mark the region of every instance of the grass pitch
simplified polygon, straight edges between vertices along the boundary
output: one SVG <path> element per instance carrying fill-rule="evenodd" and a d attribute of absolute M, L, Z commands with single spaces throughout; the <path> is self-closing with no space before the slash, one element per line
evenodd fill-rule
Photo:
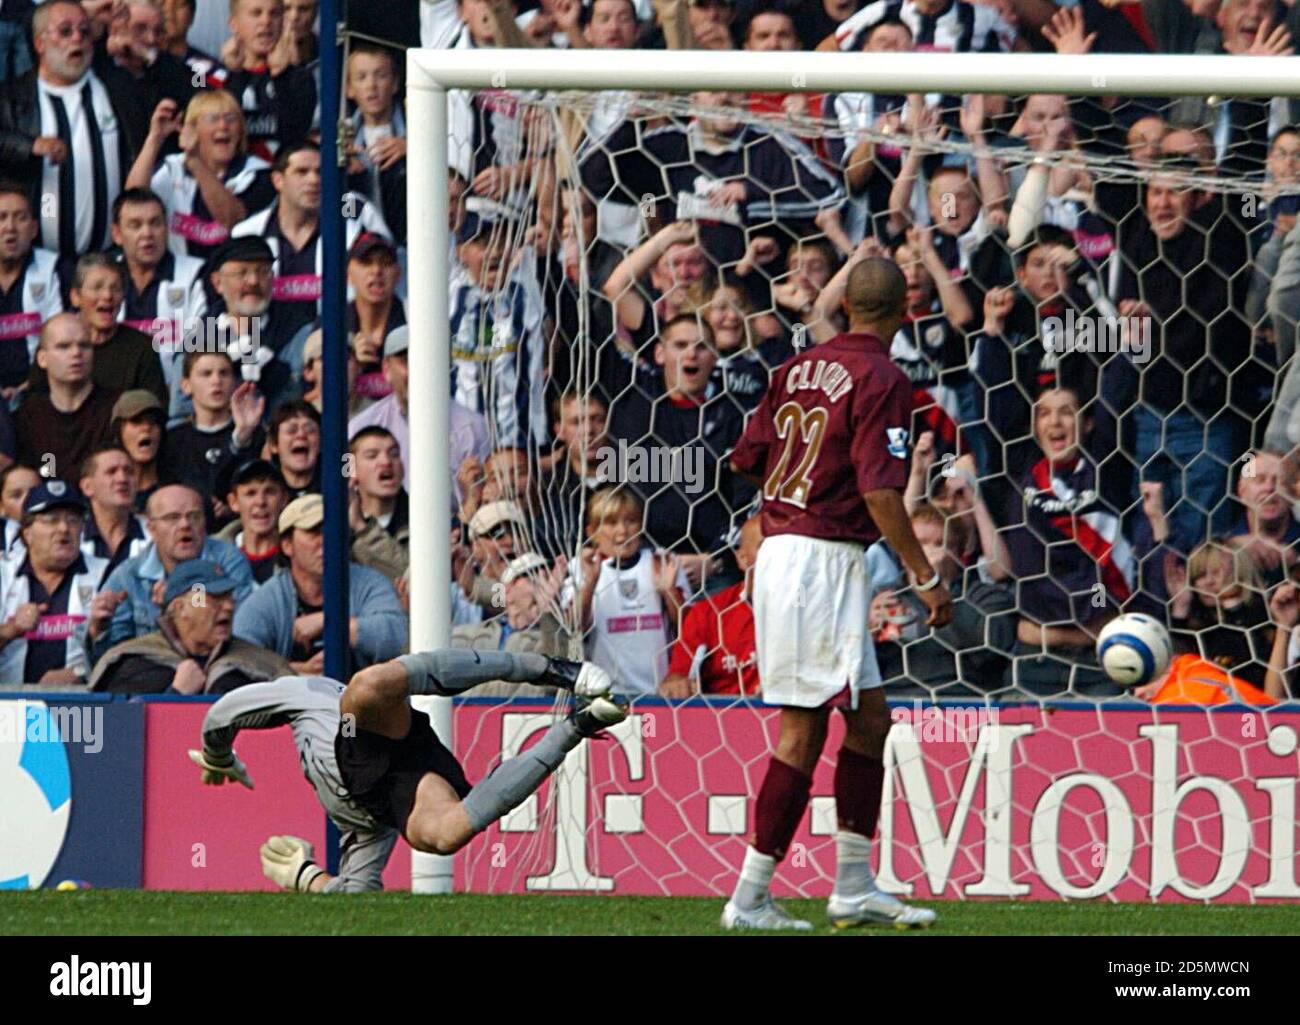
<path fill-rule="evenodd" d="M 190 893 L 117 890 L 45 891 L 0 893 L 0 935 L 520 935 L 724 935 L 718 924 L 722 899 L 690 898 L 461 894 L 428 898 L 400 892 L 359 895 L 304 895 L 268 893 Z M 811 935 L 855 937 L 1050 935 L 1300 935 L 1300 905 L 1228 906 L 1018 902 L 919 902 L 938 911 L 939 921 L 929 930 L 906 933 L 882 926 L 838 932 L 827 925 L 823 900 L 785 900 L 784 907 L 819 926 Z"/>

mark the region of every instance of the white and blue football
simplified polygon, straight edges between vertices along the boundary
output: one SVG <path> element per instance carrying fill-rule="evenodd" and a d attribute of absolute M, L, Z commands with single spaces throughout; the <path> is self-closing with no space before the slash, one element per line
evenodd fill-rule
<path fill-rule="evenodd" d="M 1127 613 L 1112 619 L 1103 629 L 1097 638 L 1097 656 L 1104 671 L 1111 680 L 1121 687 L 1138 687 L 1164 675 L 1172 659 L 1172 647 L 1169 634 L 1164 624 L 1151 616 L 1140 613 Z"/>

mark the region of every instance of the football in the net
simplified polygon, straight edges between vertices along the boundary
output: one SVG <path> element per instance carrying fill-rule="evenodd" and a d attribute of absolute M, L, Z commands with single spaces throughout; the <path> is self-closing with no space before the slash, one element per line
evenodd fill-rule
<path fill-rule="evenodd" d="M 1162 675 L 1168 668 L 1172 658 L 1172 649 L 1169 634 L 1164 624 L 1149 615 L 1137 613 L 1119 615 L 1104 627 L 1097 639 L 1097 655 L 1103 669 L 1112 681 L 1123 687 L 1141 686 Z"/>

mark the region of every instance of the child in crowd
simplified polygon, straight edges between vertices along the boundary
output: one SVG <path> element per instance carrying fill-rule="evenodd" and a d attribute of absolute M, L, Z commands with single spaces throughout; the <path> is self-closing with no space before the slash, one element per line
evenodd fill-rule
<path fill-rule="evenodd" d="M 347 62 L 347 97 L 357 106 L 352 118 L 352 159 L 349 165 L 349 189 L 364 195 L 379 207 L 386 223 L 392 228 L 398 246 L 405 245 L 406 209 L 406 143 L 404 119 L 398 102 L 399 78 L 392 51 L 361 43 L 350 50 Z"/>
<path fill-rule="evenodd" d="M 587 504 L 587 532 L 592 544 L 584 549 L 562 599 L 567 604 L 577 597 L 581 628 L 587 633 L 587 657 L 611 673 L 618 691 L 630 695 L 656 694 L 658 683 L 667 673 L 669 649 L 679 621 L 686 581 L 673 555 L 657 553 L 643 544 L 643 504 L 633 491 L 625 487 L 614 486 L 599 490 Z"/>
<path fill-rule="evenodd" d="M 168 430 L 163 442 L 159 475 L 169 483 L 184 483 L 211 497 L 210 513 L 224 520 L 230 514 L 224 504 L 224 495 L 217 494 L 216 485 L 226 464 L 251 458 L 261 445 L 264 435 L 260 425 L 266 402 L 253 382 L 243 382 L 236 387 L 239 375 L 236 365 L 227 352 L 186 352 L 182 367 L 181 390 L 193 401 L 193 416 Z"/>
<path fill-rule="evenodd" d="M 282 476 L 268 460 L 255 458 L 236 465 L 230 463 L 218 483 L 217 492 L 237 518 L 215 535 L 220 540 L 228 541 L 238 547 L 250 564 L 254 580 L 259 584 L 265 583 L 277 571 L 280 549 L 279 516 L 289 501 L 289 493 Z"/>

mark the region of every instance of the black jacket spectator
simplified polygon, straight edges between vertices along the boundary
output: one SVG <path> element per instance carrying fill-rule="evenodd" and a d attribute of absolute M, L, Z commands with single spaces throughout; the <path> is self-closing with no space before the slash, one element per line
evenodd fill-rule
<path fill-rule="evenodd" d="M 245 117 L 249 152 L 270 161 L 281 147 L 296 145 L 306 139 L 312 127 L 313 114 L 317 104 L 317 90 L 313 75 L 306 66 L 293 65 L 274 78 L 268 73 L 226 69 L 220 86 L 240 100 Z"/>
<path fill-rule="evenodd" d="M 42 135 L 37 83 L 37 70 L 33 70 L 0 87 L 0 177 L 15 179 L 27 185 L 33 211 L 42 210 L 40 192 L 44 159 L 31 153 L 33 142 Z M 101 77 L 120 127 L 118 135 L 120 168 L 124 180 L 147 133 L 151 108 L 141 107 L 137 90 L 119 75 L 110 73 Z M 99 67 L 91 70 L 99 76 Z"/>
<path fill-rule="evenodd" d="M 18 438 L 17 461 L 27 466 L 37 468 L 47 465 L 46 458 L 52 456 L 57 473 L 71 472 L 71 468 L 79 467 L 86 457 L 112 440 L 110 428 L 112 409 L 119 394 L 96 384 L 81 406 L 71 412 L 61 412 L 53 404 L 47 391 L 29 394 L 15 414 L 14 423 Z"/>
<path fill-rule="evenodd" d="M 1141 399 L 1161 412 L 1173 412 L 1186 396 L 1186 405 L 1207 421 L 1219 415 L 1230 398 L 1228 375 L 1241 366 L 1251 353 L 1251 332 L 1243 315 L 1248 275 L 1249 252 L 1246 232 L 1237 220 L 1227 215 L 1221 203 L 1212 200 L 1190 214 L 1181 231 L 1170 239 L 1158 240 L 1145 213 L 1134 216 L 1133 231 L 1124 231 L 1120 237 L 1121 272 L 1115 299 L 1141 299 L 1152 311 L 1153 358 L 1141 375 Z M 1233 408 L 1239 415 L 1256 416 L 1261 410 L 1239 404 L 1244 397 L 1233 390 Z"/>
<path fill-rule="evenodd" d="M 645 534 L 656 547 L 681 551 L 713 552 L 723 547 L 734 514 L 753 498 L 753 488 L 726 469 L 725 458 L 743 431 L 743 413 L 735 399 L 711 386 L 702 402 L 674 401 L 665 393 L 661 373 L 635 369 L 632 360 L 610 347 L 602 355 L 599 387 L 612 399 L 608 431 L 612 448 L 625 441 L 627 448 L 680 449 L 683 466 L 700 467 L 699 491 L 689 485 L 696 482 L 628 482 L 645 503 Z"/>
<path fill-rule="evenodd" d="M 166 406 L 169 400 L 168 390 L 158 355 L 149 336 L 132 328 L 122 325 L 108 341 L 95 347 L 94 380 L 99 387 L 117 392 L 141 389 L 151 392 Z M 28 379 L 32 394 L 49 392 L 45 371 L 33 362 Z"/>

